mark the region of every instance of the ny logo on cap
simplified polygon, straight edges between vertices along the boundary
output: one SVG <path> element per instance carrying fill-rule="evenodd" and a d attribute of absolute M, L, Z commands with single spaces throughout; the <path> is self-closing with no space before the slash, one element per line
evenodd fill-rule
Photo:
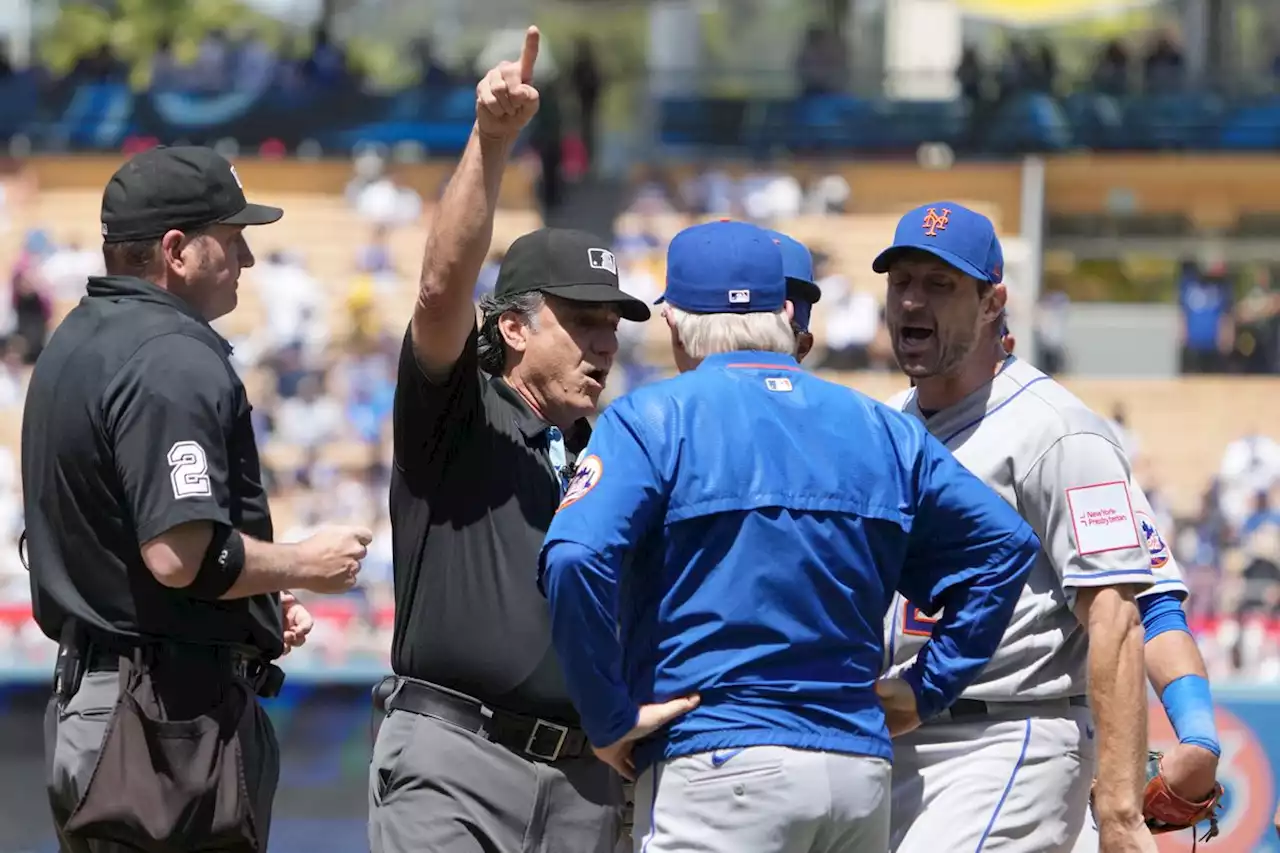
<path fill-rule="evenodd" d="M 614 275 L 617 275 L 616 259 L 613 253 L 604 249 L 593 248 L 588 250 L 588 257 L 590 266 L 595 269 L 604 270 Z"/>
<path fill-rule="evenodd" d="M 940 215 L 935 208 L 929 207 L 923 219 L 922 225 L 925 230 L 925 236 L 932 237 L 936 237 L 938 230 L 945 230 L 949 222 L 950 210 L 944 207 Z"/>

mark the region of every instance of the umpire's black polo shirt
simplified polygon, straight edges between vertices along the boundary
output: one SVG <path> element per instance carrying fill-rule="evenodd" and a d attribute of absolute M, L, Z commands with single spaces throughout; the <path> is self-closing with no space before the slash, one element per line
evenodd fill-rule
<path fill-rule="evenodd" d="M 560 480 L 550 461 L 548 428 L 504 379 L 485 374 L 478 366 L 477 332 L 473 332 L 446 382 L 432 383 L 422 373 L 408 332 L 402 346 L 393 416 L 395 454 L 390 493 L 396 602 L 392 660 L 394 672 L 458 690 L 498 708 L 573 724 L 577 721 L 550 638 L 549 610 L 536 585 L 537 555 L 560 500 Z M 584 419 L 564 438 L 569 461 L 585 446 L 591 428 Z"/>
<path fill-rule="evenodd" d="M 36 620 L 46 634 L 56 639 L 69 614 L 116 639 L 142 636 L 182 641 L 252 645 L 272 658 L 282 653 L 282 629 L 278 596 L 226 601 L 200 601 L 160 584 L 143 563 L 139 545 L 184 522 L 204 521 L 233 526 L 251 537 L 270 541 L 272 530 L 245 390 L 229 360 L 230 346 L 185 302 L 151 283 L 128 277 L 90 278 L 86 296 L 56 329 L 36 365 L 29 385 L 22 432 L 22 467 L 29 560 Z"/>

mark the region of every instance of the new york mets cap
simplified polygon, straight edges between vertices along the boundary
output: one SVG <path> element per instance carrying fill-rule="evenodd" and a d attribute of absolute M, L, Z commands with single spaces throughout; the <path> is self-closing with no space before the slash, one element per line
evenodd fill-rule
<path fill-rule="evenodd" d="M 101 229 L 104 242 L 113 243 L 158 238 L 170 230 L 190 231 L 215 224 L 242 225 L 263 225 L 277 222 L 283 215 L 281 208 L 252 203 L 246 200 L 241 181 L 233 166 L 213 149 L 199 146 L 160 146 L 136 155 L 123 164 L 113 175 L 105 187 L 101 209 Z"/>
<path fill-rule="evenodd" d="M 787 286 L 781 249 L 769 231 L 748 223 L 732 221 L 719 221 L 691 226 L 676 234 L 668 247 L 667 260 L 666 292 L 654 304 L 666 302 L 691 313 L 745 313 L 778 311 L 784 307 L 787 297 Z"/>
<path fill-rule="evenodd" d="M 782 252 L 784 272 L 787 282 L 787 298 L 793 303 L 794 319 L 802 330 L 808 330 L 813 305 L 821 300 L 821 291 L 815 281 L 814 264 L 811 253 L 805 245 L 791 237 L 776 231 L 769 231 Z"/>
<path fill-rule="evenodd" d="M 587 232 L 571 229 L 543 228 L 518 237 L 507 249 L 500 266 L 493 293 L 498 297 L 531 292 L 547 293 L 574 302 L 616 304 L 619 314 L 627 320 L 643 322 L 652 315 L 646 303 L 620 289 L 616 257 L 605 245 L 605 241 Z"/>
<path fill-rule="evenodd" d="M 876 273 L 885 273 L 898 255 L 907 250 L 923 251 L 933 255 L 961 271 L 982 281 L 1000 283 L 1003 275 L 1003 259 L 1002 248 L 991 221 L 985 216 L 956 203 L 941 201 L 919 207 L 902 216 L 897 226 L 893 245 L 879 254 L 871 266 Z"/>

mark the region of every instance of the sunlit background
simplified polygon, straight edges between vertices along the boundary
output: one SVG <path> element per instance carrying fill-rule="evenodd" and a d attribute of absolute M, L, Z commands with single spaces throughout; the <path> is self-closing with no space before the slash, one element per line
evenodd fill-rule
<path fill-rule="evenodd" d="M 1275 0 L 556 0 L 122 0 L 110 3 L 0 1 L 0 233 L 0 449 L 0 582 L 0 853 L 54 850 L 43 798 L 40 720 L 54 649 L 30 620 L 28 580 L 14 543 L 23 526 L 17 444 L 29 364 L 101 264 L 97 212 L 103 184 L 125 155 L 163 141 L 213 144 L 233 159 L 251 197 L 287 209 L 282 223 L 251 232 L 259 264 L 245 275 L 239 311 L 219 322 L 251 394 L 279 539 L 299 539 L 320 521 L 364 522 L 378 534 L 355 593 L 308 602 L 320 622 L 306 648 L 286 660 L 290 687 L 271 707 L 286 757 L 272 851 L 363 850 L 370 687 L 387 668 L 392 608 L 386 474 L 395 356 L 409 315 L 430 211 L 471 128 L 475 80 L 490 64 L 517 55 L 522 28 L 535 21 L 545 33 L 538 79 L 543 106 L 507 173 L 492 260 L 476 284 L 477 297 L 491 287 L 505 245 L 544 222 L 586 228 L 612 240 L 627 290 L 649 299 L 661 291 L 666 241 L 685 224 L 722 215 L 755 220 L 795 235 L 814 249 L 824 295 L 812 320 L 819 347 L 806 365 L 882 400 L 902 387 L 880 325 L 884 283 L 869 270 L 900 212 L 924 201 L 957 200 L 989 213 L 1004 238 L 1018 354 L 1055 375 L 1120 428 L 1158 515 L 1152 547 L 1172 550 L 1194 589 L 1188 608 L 1220 701 L 1228 807 L 1214 853 L 1280 850 L 1270 825 L 1280 740 L 1280 281 L 1280 3 Z M 627 327 L 611 397 L 671 372 L 667 337 L 659 321 Z M 1157 702 L 1152 713 L 1156 742 L 1170 735 Z M 1165 852 L 1191 848 L 1187 834 L 1161 840 Z"/>

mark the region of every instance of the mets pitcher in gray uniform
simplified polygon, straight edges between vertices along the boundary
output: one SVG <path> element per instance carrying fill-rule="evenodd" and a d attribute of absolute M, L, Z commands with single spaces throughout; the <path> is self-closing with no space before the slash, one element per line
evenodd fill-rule
<path fill-rule="evenodd" d="M 886 317 L 897 362 L 915 386 L 893 402 L 923 420 L 927 428 L 1030 522 L 1044 544 L 1001 646 L 978 680 L 949 711 L 895 740 L 892 848 L 899 853 L 994 850 L 1027 853 L 1069 852 L 1088 821 L 1091 784 L 1103 853 L 1155 852 L 1155 844 L 1143 821 L 1142 801 L 1147 745 L 1143 633 L 1137 594 L 1181 581 L 1155 577 L 1138 514 L 1151 512 L 1109 425 L 1056 382 L 1004 350 L 1001 339 L 1007 293 L 1001 282 L 1004 256 L 990 220 L 957 204 L 940 202 L 909 212 L 900 220 L 893 245 L 874 260 L 874 271 L 888 274 Z M 938 614 L 923 613 L 909 601 L 898 600 L 887 615 L 887 676 L 904 667 L 928 638 Z"/>

